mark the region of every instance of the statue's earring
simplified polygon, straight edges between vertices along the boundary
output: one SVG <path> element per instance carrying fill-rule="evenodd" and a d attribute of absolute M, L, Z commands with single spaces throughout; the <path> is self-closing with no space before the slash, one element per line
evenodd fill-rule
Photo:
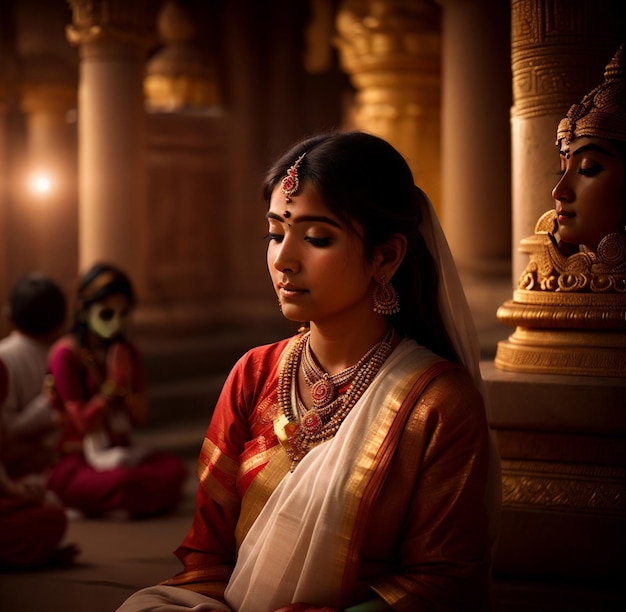
<path fill-rule="evenodd" d="M 379 282 L 376 286 L 373 293 L 373 300 L 374 302 L 373 311 L 377 313 L 386 315 L 397 314 L 400 310 L 399 295 L 393 286 L 386 279 L 384 275 L 382 275 Z"/>

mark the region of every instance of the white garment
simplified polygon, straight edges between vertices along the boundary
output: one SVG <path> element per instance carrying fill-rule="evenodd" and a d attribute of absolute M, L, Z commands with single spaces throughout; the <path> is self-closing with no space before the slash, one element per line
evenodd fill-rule
<path fill-rule="evenodd" d="M 6 367 L 8 374 L 8 393 L 6 401 L 0 406 L 0 416 L 7 440 L 11 440 L 20 435 L 25 435 L 52 427 L 54 420 L 54 414 L 47 399 L 41 393 L 47 369 L 48 346 L 17 331 L 13 331 L 6 337 L 0 341 L 0 359 Z"/>

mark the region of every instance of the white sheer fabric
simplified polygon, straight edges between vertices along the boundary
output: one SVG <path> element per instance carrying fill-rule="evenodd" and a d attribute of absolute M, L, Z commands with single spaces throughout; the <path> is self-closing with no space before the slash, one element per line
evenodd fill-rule
<path fill-rule="evenodd" d="M 439 273 L 438 305 L 445 326 L 454 348 L 462 363 L 472 376 L 477 387 L 482 391 L 482 381 L 479 364 L 480 360 L 480 349 L 478 337 L 470 310 L 458 273 L 456 266 L 443 231 L 431 202 L 424 192 L 417 188 L 425 203 L 423 210 L 423 220 L 420 227 L 420 231 L 437 266 Z"/>

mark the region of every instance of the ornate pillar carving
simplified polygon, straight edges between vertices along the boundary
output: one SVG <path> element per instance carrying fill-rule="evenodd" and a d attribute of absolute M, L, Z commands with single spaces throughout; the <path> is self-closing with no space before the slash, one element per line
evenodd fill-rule
<path fill-rule="evenodd" d="M 511 302 L 497 314 L 504 321 L 518 326 L 516 334 L 498 347 L 495 364 L 484 364 L 483 376 L 488 394 L 488 421 L 497 434 L 502 460 L 503 486 L 502 530 L 495 562 L 496 572 L 519 577 L 576 581 L 583 598 L 580 609 L 596 608 L 599 579 L 610 607 L 624 571 L 624 543 L 626 536 L 626 461 L 624 399 L 626 388 L 623 362 L 624 338 L 623 295 L 593 295 L 570 283 L 622 282 L 617 275 L 607 274 L 607 262 L 602 257 L 591 267 L 582 252 L 578 258 L 559 257 L 548 235 L 555 204 L 551 196 L 560 162 L 555 129 L 570 107 L 601 82 L 604 68 L 626 35 L 626 24 L 615 17 L 614 5 L 609 1 L 512 0 L 512 58 L 514 105 L 512 113 L 513 223 L 513 247 L 521 249 L 514 262 L 515 303 Z M 591 335 L 598 341 L 594 346 L 587 343 Z M 535 346 L 532 354 L 525 352 L 525 346 Z"/>
<path fill-rule="evenodd" d="M 555 144 L 557 124 L 573 103 L 579 100 L 598 80 L 607 61 L 615 51 L 624 35 L 624 25 L 615 16 L 615 5 L 609 0 L 600 0 L 592 2 L 564 0 L 512 0 L 512 49 L 513 93 L 512 125 L 513 257 L 513 282 L 515 286 L 526 264 L 526 256 L 517 252 L 517 248 L 523 238 L 533 235 L 536 222 L 543 213 L 554 206 L 551 193 L 559 166 L 558 150 Z"/>
<path fill-rule="evenodd" d="M 145 237 L 142 233 L 142 218 L 145 214 L 144 117 L 143 83 L 147 50 L 156 41 L 155 22 L 160 3 L 149 0 L 70 0 L 74 21 L 67 29 L 68 40 L 79 47 L 80 64 L 79 103 L 79 264 L 83 269 L 97 260 L 110 261 L 124 268 L 134 280 L 139 294 L 143 294 L 144 247 Z"/>
<path fill-rule="evenodd" d="M 385 138 L 405 156 L 411 167 L 417 184 L 425 190 L 437 208 L 440 204 L 440 9 L 434 1 L 384 0 L 344 0 L 339 6 L 336 22 L 338 47 L 343 68 L 349 74 L 357 92 L 353 118 L 354 126 Z"/>

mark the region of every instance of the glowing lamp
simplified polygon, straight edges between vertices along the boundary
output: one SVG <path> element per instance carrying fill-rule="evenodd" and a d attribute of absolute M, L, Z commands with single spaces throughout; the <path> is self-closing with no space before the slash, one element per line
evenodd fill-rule
<path fill-rule="evenodd" d="M 49 193 L 52 188 L 52 182 L 49 176 L 42 173 L 37 174 L 33 175 L 30 181 L 30 185 L 33 192 L 40 195 L 44 195 Z"/>

